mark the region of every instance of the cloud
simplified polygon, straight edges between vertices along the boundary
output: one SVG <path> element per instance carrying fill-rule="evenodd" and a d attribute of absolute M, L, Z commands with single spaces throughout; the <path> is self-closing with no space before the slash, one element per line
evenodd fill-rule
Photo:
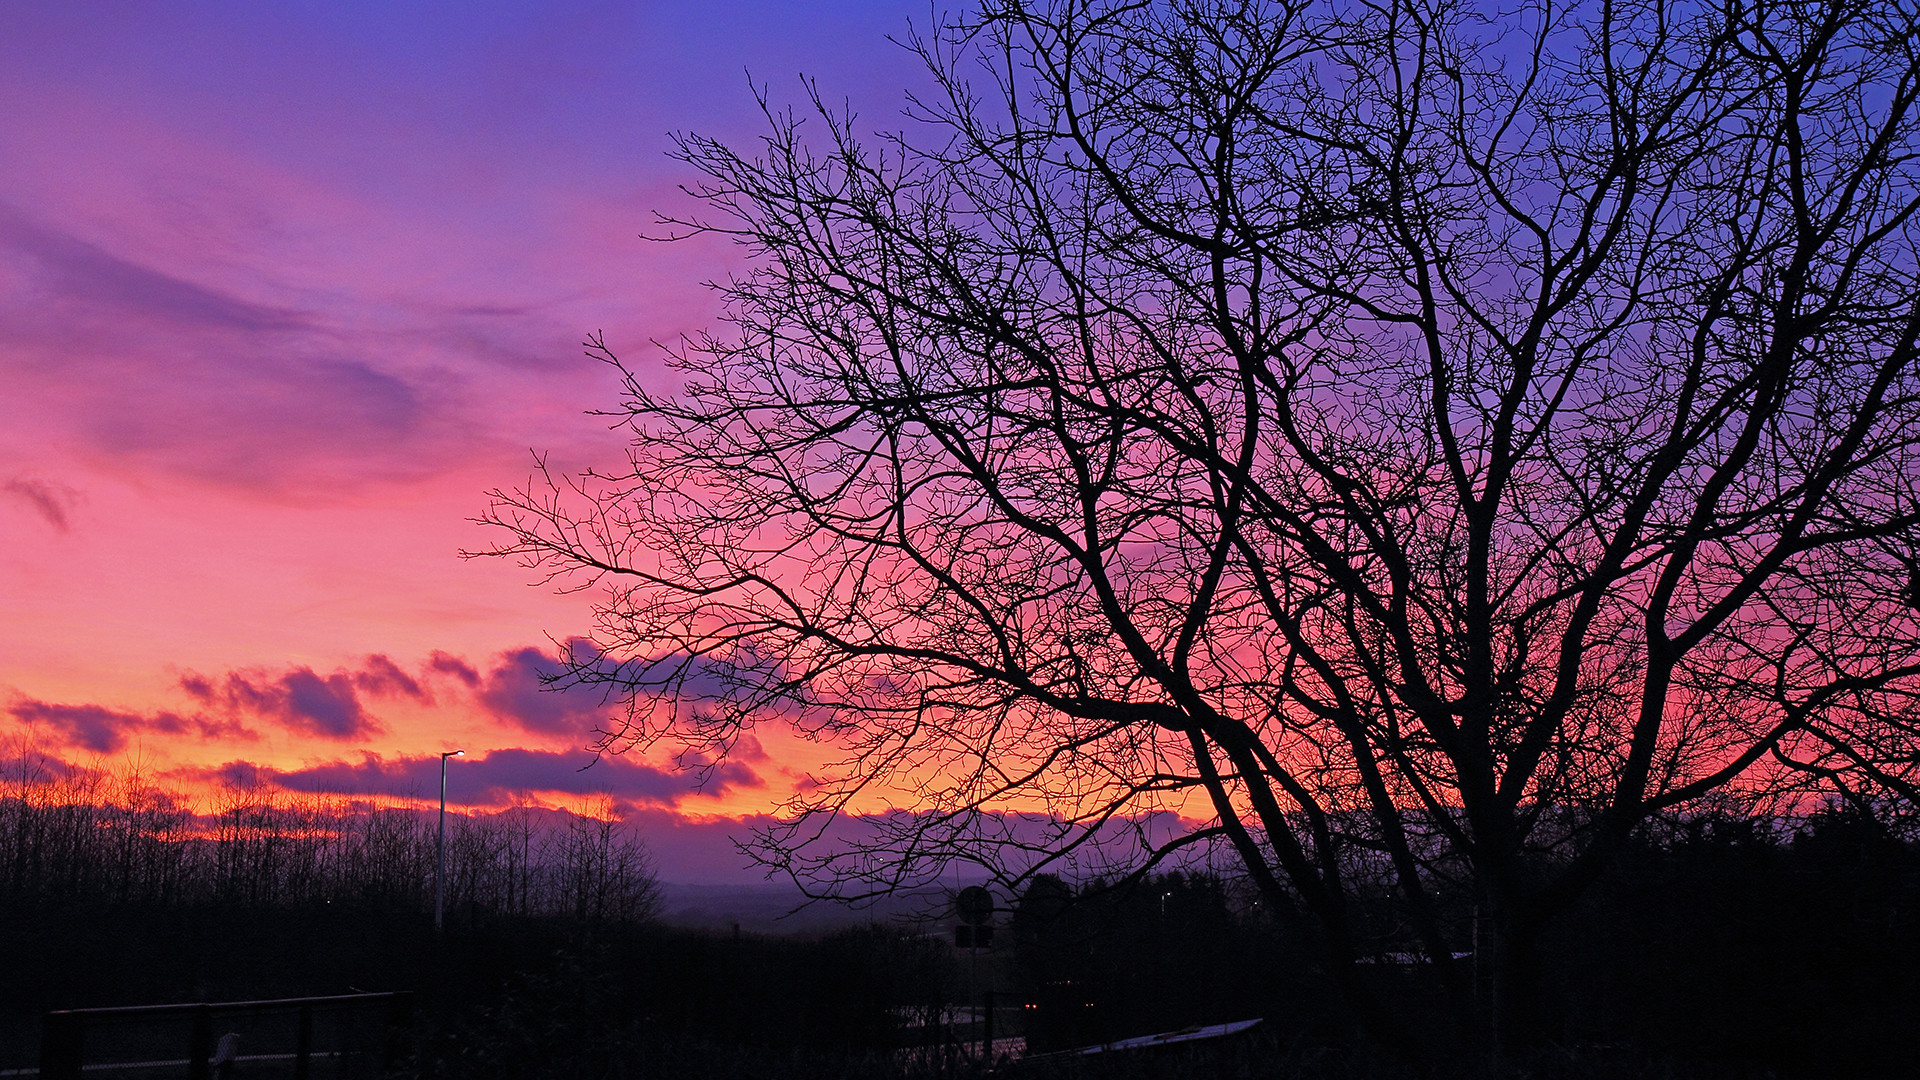
<path fill-rule="evenodd" d="M 564 644 L 569 660 L 564 661 L 533 646 L 501 653 L 477 689 L 480 701 L 494 716 L 538 734 L 580 734 L 600 728 L 614 713 L 624 713 L 628 694 L 662 703 L 692 705 L 723 700 L 780 679 L 774 661 L 741 655 L 755 670 L 714 657 L 674 653 L 650 659 L 617 660 L 600 651 L 590 640 L 575 637 Z M 766 717 L 788 714 L 777 706 L 761 710 Z M 580 671 L 588 674 L 586 680 L 574 680 Z"/>
<path fill-rule="evenodd" d="M 201 778 L 212 780 L 228 788 L 252 789 L 258 786 L 272 775 L 271 771 L 249 762 L 236 760 L 229 762 L 200 774 Z M 193 770 L 182 770 L 189 773 Z"/>
<path fill-rule="evenodd" d="M 417 453 L 441 434 L 459 440 L 420 387 L 402 376 L 378 370 L 359 357 L 335 355 L 281 355 L 271 362 L 234 370 L 219 357 L 238 353 L 289 352 L 266 343 L 239 341 L 206 347 L 214 356 L 181 361 L 177 377 L 158 380 L 152 363 L 137 364 L 125 375 L 145 407 L 135 409 L 129 401 L 100 401 L 82 422 L 84 436 L 98 449 L 118 458 L 147 460 L 215 482 L 255 490 L 281 490 L 298 483 L 304 497 L 372 475 L 400 479 L 432 471 L 445 463 Z"/>
<path fill-rule="evenodd" d="M 50 729 L 61 742 L 72 747 L 102 754 L 119 752 L 132 737 L 148 733 L 171 735 L 197 735 L 203 738 L 256 740 L 258 735 L 235 720 L 210 718 L 199 714 L 187 716 L 168 711 L 141 713 L 119 710 L 95 704 L 61 704 L 18 696 L 7 708 L 8 713 L 19 723 Z"/>
<path fill-rule="evenodd" d="M 382 726 L 363 710 L 351 683 L 342 675 L 337 674 L 323 679 L 310 669 L 300 668 L 286 674 L 272 690 L 271 704 L 293 727 L 330 738 L 349 739 L 377 734 Z"/>
<path fill-rule="evenodd" d="M 234 712 L 250 714 L 279 723 L 288 730 L 338 741 L 367 739 L 385 732 L 384 726 L 364 709 L 358 697 L 355 674 L 341 671 L 325 677 L 302 665 L 277 676 L 231 672 L 220 682 L 189 673 L 180 680 L 183 690 L 200 701 Z"/>
<path fill-rule="evenodd" d="M 463 681 L 474 676 L 471 668 L 448 654 L 436 652 L 418 675 L 408 673 L 385 654 L 368 654 L 358 667 L 321 675 L 308 666 L 293 666 L 277 673 L 260 669 L 228 672 L 222 679 L 190 673 L 181 678 L 180 687 L 198 701 L 237 714 L 249 714 L 274 721 L 289 730 L 338 741 L 359 740 L 385 733 L 385 726 L 368 711 L 361 697 L 402 698 L 429 705 L 436 700 L 427 683 L 429 676 L 450 671 Z"/>
<path fill-rule="evenodd" d="M 63 533 L 70 531 L 71 523 L 70 514 L 79 497 L 78 492 L 71 488 L 46 481 L 17 476 L 0 488 L 0 492 L 13 496 L 25 502 L 57 531 Z"/>
<path fill-rule="evenodd" d="M 296 311 L 253 303 L 215 289 L 211 289 L 122 258 L 80 238 L 39 225 L 11 207 L 0 202 L 0 243 L 30 263 L 40 292 L 121 317 L 161 321 L 165 323 L 246 332 L 296 329 L 307 323 Z"/>
<path fill-rule="evenodd" d="M 561 752 L 516 748 L 502 749 L 447 763 L 448 801 L 465 806 L 501 805 L 519 791 L 577 795 L 606 794 L 621 803 L 667 807 L 694 793 L 694 779 L 680 772 L 660 769 L 628 757 L 595 756 L 583 751 Z M 302 792 L 425 797 L 438 792 L 440 769 L 439 755 L 389 758 L 366 752 L 359 761 L 332 761 L 293 770 L 274 770 L 237 760 L 212 771 L 215 778 L 242 781 L 268 779 L 281 786 Z M 757 788 L 764 782 L 748 766 L 728 764 L 711 776 L 701 790 L 710 796 L 732 788 Z"/>
<path fill-rule="evenodd" d="M 608 713 L 611 705 L 609 686 L 555 684 L 551 681 L 565 674 L 567 666 L 538 648 L 526 647 L 501 654 L 478 687 L 478 700 L 495 716 L 536 734 L 582 735 L 598 726 Z M 601 656 L 586 640 L 572 639 L 566 645 L 575 663 L 597 664 Z"/>
<path fill-rule="evenodd" d="M 323 296 L 297 294 L 312 310 L 249 299 L 236 289 L 197 282 L 110 250 L 0 204 L 0 368 L 0 390 L 24 390 L 61 406 L 26 420 L 63 429 L 59 434 L 117 460 L 160 467 L 235 487 L 311 498 L 374 479 L 405 482 L 468 461 L 483 430 L 460 407 L 461 378 L 445 367 L 421 364 L 420 347 L 400 347 L 390 329 L 356 324 Z M 197 252 L 174 250 L 171 262 L 205 266 Z M 254 281 L 251 289 L 286 292 L 286 287 Z"/>
<path fill-rule="evenodd" d="M 469 687 L 477 687 L 481 680 L 479 673 L 469 663 L 458 657 L 437 649 L 432 654 L 426 667 L 429 671 L 449 675 L 457 679 Z"/>
<path fill-rule="evenodd" d="M 38 748 L 22 746 L 19 752 L 0 758 L 0 776 L 5 776 L 10 784 L 29 786 L 100 776 L 100 771 L 73 763 L 49 754 Z"/>
<path fill-rule="evenodd" d="M 366 658 L 363 669 L 353 675 L 354 685 L 359 689 L 379 696 L 403 696 L 425 703 L 432 703 L 432 696 L 418 680 L 402 671 L 391 659 L 382 654 L 371 654 Z"/>

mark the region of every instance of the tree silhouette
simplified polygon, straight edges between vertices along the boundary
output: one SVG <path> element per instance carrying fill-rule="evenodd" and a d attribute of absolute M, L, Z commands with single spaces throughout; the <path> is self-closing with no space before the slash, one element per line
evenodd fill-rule
<path fill-rule="evenodd" d="M 102 903 L 125 906 L 313 909 L 329 905 L 387 913 L 431 911 L 434 864 L 433 817 L 421 810 L 324 795 L 303 795 L 252 782 L 216 787 L 202 815 L 184 793 L 158 785 L 135 757 L 114 770 L 61 764 L 22 738 L 0 765 L 0 904 L 63 906 Z M 635 828 L 615 820 L 611 799 L 592 799 L 587 815 L 561 810 L 537 811 L 524 800 L 506 811 L 452 814 L 448 864 L 448 907 L 464 916 L 483 913 L 635 925 L 655 920 L 662 903 L 653 857 Z"/>
<path fill-rule="evenodd" d="M 694 135 L 679 142 L 706 210 L 674 231 L 735 237 L 753 269 L 721 286 L 729 326 L 667 350 L 685 389 L 660 395 L 631 369 L 616 415 L 633 436 L 625 466 L 494 493 L 498 546 L 576 588 L 600 587 L 593 656 L 572 652 L 569 679 L 618 689 L 631 706 L 605 748 L 667 740 L 710 766 L 758 723 L 783 722 L 845 750 L 841 769 L 795 798 L 793 823 L 760 837 L 760 857 L 829 892 L 901 886 L 960 856 L 1017 876 L 1045 871 L 1153 809 L 1212 820 L 1146 852 L 1145 866 L 1199 843 L 1229 844 L 1269 904 L 1315 932 L 1327 970 L 1363 999 L 1350 965 L 1383 939 L 1352 898 L 1381 880 L 1454 1001 L 1489 1005 L 1480 1022 L 1521 1036 L 1539 936 L 1649 817 L 1716 800 L 1790 807 L 1817 791 L 1913 793 L 1920 638 L 1912 595 L 1920 507 L 1916 127 L 1920 30 L 1908 5 L 1832 0 L 1531 4 L 1511 13 L 1447 0 L 1118 2 L 993 0 L 977 15 L 911 38 L 938 90 L 912 99 L 904 132 L 871 136 L 816 95 L 808 116 L 766 108 L 771 128 L 751 153 Z M 877 834 L 820 845 L 821 821 L 878 792 L 910 792 L 914 813 L 876 819 Z M 1478 945 L 1491 992 L 1475 996 L 1454 954 Z M 1045 808 L 1044 836 L 986 810 Z"/>

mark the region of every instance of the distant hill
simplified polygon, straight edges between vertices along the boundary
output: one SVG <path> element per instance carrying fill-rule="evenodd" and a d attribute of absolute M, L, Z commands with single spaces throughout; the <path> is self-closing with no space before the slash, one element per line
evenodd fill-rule
<path fill-rule="evenodd" d="M 926 933 L 946 933 L 952 920 L 947 890 L 924 890 L 887 897 L 875 903 L 857 906 L 821 901 L 809 903 L 801 892 L 789 883 L 767 883 L 744 885 L 687 884 L 660 882 L 661 920 L 666 925 L 728 933 L 737 925 L 740 933 L 773 936 L 813 936 L 874 922 L 905 928 L 922 927 Z"/>

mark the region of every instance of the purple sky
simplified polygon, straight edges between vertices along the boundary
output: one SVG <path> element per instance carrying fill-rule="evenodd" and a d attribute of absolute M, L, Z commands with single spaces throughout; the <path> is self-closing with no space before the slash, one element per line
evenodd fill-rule
<path fill-rule="evenodd" d="M 716 306 L 699 282 L 728 272 L 733 253 L 711 241 L 662 246 L 639 238 L 692 177 L 668 156 L 670 131 L 691 129 L 745 142 L 760 131 L 747 72 L 783 102 L 800 101 L 802 72 L 882 126 L 892 126 L 918 63 L 886 39 L 929 17 L 926 6 L 900 3 L 438 4 L 81 3 L 9 5 L 0 39 L 0 528 L 0 736 L 67 760 L 114 768 L 131 757 L 189 787 L 239 767 L 306 789 L 418 785 L 417 762 L 453 743 L 492 765 L 457 792 L 479 806 L 516 782 L 563 800 L 582 785 L 569 768 L 602 712 L 598 701 L 542 704 L 529 688 L 540 656 L 587 627 L 582 599 L 550 596 L 508 563 L 458 561 L 455 551 L 487 543 L 472 524 L 488 488 L 519 482 L 534 447 L 580 465 L 616 445 L 584 410 L 611 401 L 612 383 L 578 346 L 593 331 L 645 366 L 648 344 L 709 324 Z M 772 747 L 697 793 L 664 761 L 628 760 L 605 770 L 610 793 L 645 804 L 649 822 L 686 824 L 684 843 L 661 843 L 667 876 L 725 876 L 724 819 L 766 812 L 800 775 L 788 748 Z"/>

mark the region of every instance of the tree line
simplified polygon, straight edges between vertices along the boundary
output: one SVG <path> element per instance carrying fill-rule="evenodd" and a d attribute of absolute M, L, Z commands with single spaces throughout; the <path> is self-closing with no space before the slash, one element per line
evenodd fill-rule
<path fill-rule="evenodd" d="M 58 768 L 48 760 L 25 753 L 15 760 L 0 789 L 0 899 L 15 903 L 84 901 L 164 906 L 225 905 L 300 907 L 346 905 L 393 911 L 429 911 L 434 894 L 436 819 L 432 811 L 335 795 L 290 793 L 261 783 L 217 787 L 203 807 L 131 764 L 115 769 Z M 635 830 L 613 818 L 607 801 L 585 813 L 544 809 L 523 801 L 502 811 L 447 814 L 446 905 L 455 918 L 489 914 L 569 917 L 595 921 L 642 922 L 658 914 L 660 899 L 653 859 Z"/>

